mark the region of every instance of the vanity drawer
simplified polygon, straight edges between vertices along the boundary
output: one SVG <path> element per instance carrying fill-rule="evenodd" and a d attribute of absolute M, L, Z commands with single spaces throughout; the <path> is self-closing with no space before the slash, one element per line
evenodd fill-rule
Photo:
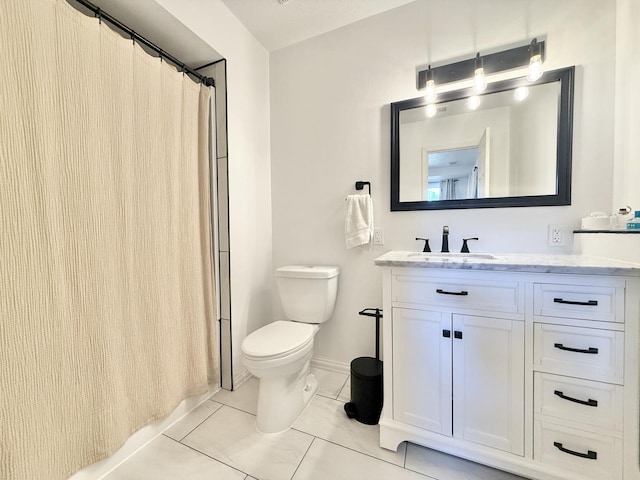
<path fill-rule="evenodd" d="M 542 316 L 569 318 L 614 322 L 624 322 L 624 287 L 581 285 L 543 284 L 534 284 L 534 314 Z"/>
<path fill-rule="evenodd" d="M 564 470 L 578 473 L 586 478 L 601 480 L 618 480 L 622 478 L 622 440 L 618 438 L 605 436 L 536 420 L 534 428 L 534 459 L 550 466 L 554 466 Z"/>
<path fill-rule="evenodd" d="M 392 280 L 392 302 L 417 305 L 438 305 L 490 311 L 516 313 L 522 312 L 524 307 L 523 290 L 517 282 L 476 280 L 459 282 L 450 280 L 438 281 L 431 277 L 425 277 L 409 275 L 393 275 Z"/>
<path fill-rule="evenodd" d="M 623 386 L 537 372 L 534 375 L 534 408 L 536 414 L 555 417 L 588 425 L 621 431 L 623 430 L 623 421 L 622 417 L 623 405 Z"/>
<path fill-rule="evenodd" d="M 609 330 L 534 323 L 534 370 L 620 384 L 623 382 L 624 332 Z"/>

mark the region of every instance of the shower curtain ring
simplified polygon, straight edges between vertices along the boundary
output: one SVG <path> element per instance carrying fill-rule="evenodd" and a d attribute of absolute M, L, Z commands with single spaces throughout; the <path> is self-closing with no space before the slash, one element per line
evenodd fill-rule
<path fill-rule="evenodd" d="M 98 19 L 100 25 L 102 22 L 102 13 L 100 8 L 97 8 L 96 12 L 96 16 Z"/>

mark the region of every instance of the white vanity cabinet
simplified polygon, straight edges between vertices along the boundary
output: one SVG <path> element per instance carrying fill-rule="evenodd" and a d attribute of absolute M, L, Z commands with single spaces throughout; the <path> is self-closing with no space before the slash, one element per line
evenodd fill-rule
<path fill-rule="evenodd" d="M 380 421 L 380 446 L 395 450 L 402 441 L 409 441 L 537 480 L 640 480 L 639 356 L 640 278 L 637 270 L 623 277 L 624 269 L 604 276 L 599 269 L 546 267 L 542 272 L 540 265 L 491 266 L 490 262 L 428 265 L 381 258 L 375 262 L 383 268 L 383 312 L 384 407 Z"/>
<path fill-rule="evenodd" d="M 394 418 L 405 423 L 437 433 L 458 438 L 514 453 L 523 454 L 524 358 L 524 327 L 522 321 L 480 316 L 463 315 L 440 311 L 393 308 L 393 364 L 408 366 L 395 371 L 393 376 Z"/>

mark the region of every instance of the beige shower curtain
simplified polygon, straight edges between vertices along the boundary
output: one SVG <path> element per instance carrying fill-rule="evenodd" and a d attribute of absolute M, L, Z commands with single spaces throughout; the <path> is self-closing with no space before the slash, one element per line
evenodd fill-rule
<path fill-rule="evenodd" d="M 109 456 L 138 428 L 169 413 L 187 396 L 204 392 L 208 383 L 217 381 L 217 352 L 214 326 L 209 191 L 209 91 L 93 19 L 80 14 L 63 0 L 1 0 L 0 11 L 0 475 L 3 480 L 65 480 L 78 469 Z"/>

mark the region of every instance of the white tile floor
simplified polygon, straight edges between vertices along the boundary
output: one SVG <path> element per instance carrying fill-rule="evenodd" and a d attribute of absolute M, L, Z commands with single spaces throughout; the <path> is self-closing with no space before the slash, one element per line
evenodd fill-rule
<path fill-rule="evenodd" d="M 106 480 L 318 480 L 410 480 L 414 479 L 461 480 L 523 480 L 522 478 L 406 442 L 395 452 L 380 448 L 378 444 L 378 427 L 365 425 L 346 417 L 342 406 L 350 397 L 349 376 L 314 368 L 319 384 L 318 392 L 306 410 L 289 431 L 280 434 L 260 435 L 255 428 L 255 417 L 258 383 L 257 379 L 251 379 L 234 392 L 221 391 L 174 425 L 107 476 Z"/>

